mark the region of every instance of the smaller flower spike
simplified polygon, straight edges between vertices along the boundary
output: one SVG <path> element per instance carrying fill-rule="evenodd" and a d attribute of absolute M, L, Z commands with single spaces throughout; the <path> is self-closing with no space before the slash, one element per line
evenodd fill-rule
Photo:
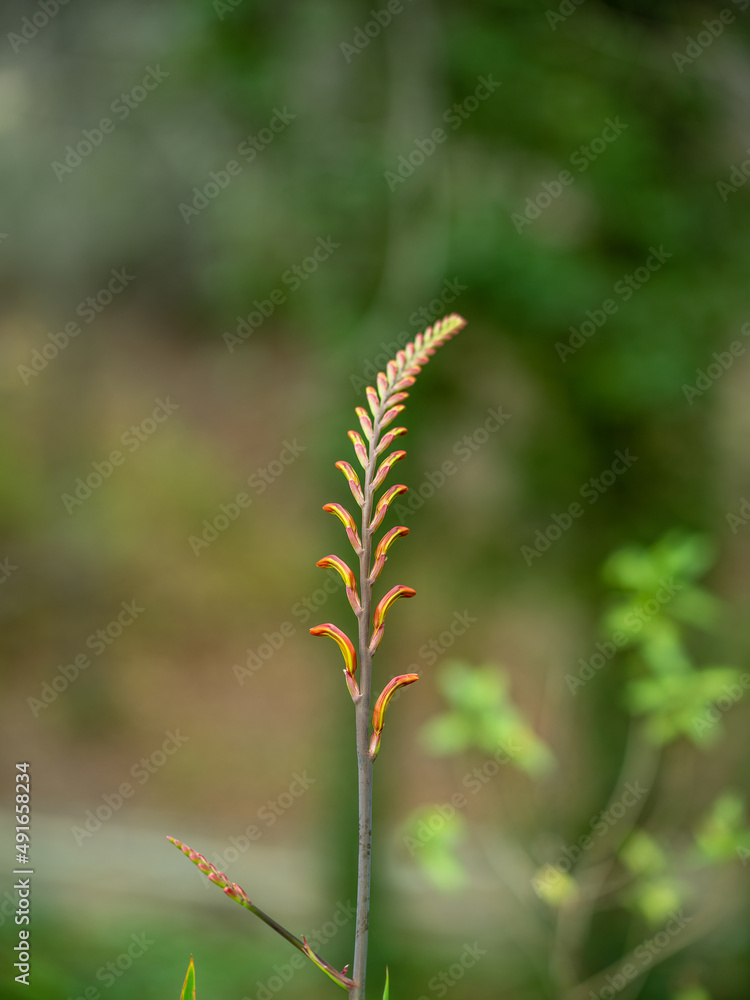
<path fill-rule="evenodd" d="M 378 545 L 374 555 L 374 563 L 373 568 L 368 578 L 370 583 L 374 582 L 380 574 L 387 558 L 387 552 L 391 544 L 397 537 L 405 535 L 409 533 L 409 528 L 404 526 L 399 526 L 391 529 L 383 536 Z"/>
<path fill-rule="evenodd" d="M 394 452 L 385 459 L 378 468 L 377 472 L 372 484 L 372 489 L 376 491 L 385 479 L 388 473 L 394 464 L 406 456 L 406 452 L 402 450 Z"/>
<path fill-rule="evenodd" d="M 360 507 L 364 507 L 364 499 L 358 476 L 350 464 L 344 461 L 339 461 L 334 465 L 343 472 L 348 482 L 353 495 L 355 499 Z"/>
<path fill-rule="evenodd" d="M 384 726 L 384 717 L 386 709 L 395 692 L 401 687 L 419 680 L 419 674 L 413 673 L 396 676 L 388 683 L 377 700 L 373 713 L 373 732 L 369 749 L 369 755 L 374 761 L 379 753 L 381 737 Z"/>
<path fill-rule="evenodd" d="M 374 515 L 369 527 L 371 532 L 376 530 L 382 522 L 389 506 L 396 497 L 408 491 L 408 487 L 404 485 L 396 485 L 388 489 L 380 499 L 377 504 L 375 510 Z"/>
<path fill-rule="evenodd" d="M 353 610 L 357 615 L 361 610 L 361 605 L 356 590 L 356 580 L 353 572 L 347 564 L 339 557 L 335 555 L 330 555 L 318 561 L 317 566 L 321 568 L 333 568 L 340 574 L 346 585 L 346 593 Z"/>
<path fill-rule="evenodd" d="M 357 556 L 361 555 L 362 551 L 362 547 L 354 520 L 350 513 L 341 505 L 337 503 L 329 503 L 324 505 L 322 509 L 327 512 L 335 514 L 344 525 L 350 542 Z"/>
<path fill-rule="evenodd" d="M 338 644 L 344 658 L 347 673 L 353 678 L 357 668 L 357 659 L 354 647 L 350 639 L 338 628 L 334 624 L 326 623 L 312 628 L 309 630 L 312 635 L 317 636 L 328 636 L 333 639 Z"/>

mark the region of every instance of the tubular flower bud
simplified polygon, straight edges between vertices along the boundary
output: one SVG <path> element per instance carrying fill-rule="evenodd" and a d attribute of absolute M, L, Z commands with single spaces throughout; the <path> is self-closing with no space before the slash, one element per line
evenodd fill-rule
<path fill-rule="evenodd" d="M 355 411 L 358 417 L 364 434 L 368 441 L 372 439 L 373 430 L 372 423 L 366 410 L 362 407 L 356 407 Z"/>
<path fill-rule="evenodd" d="M 346 563 L 339 557 L 335 555 L 330 555 L 318 561 L 316 565 L 321 568 L 332 568 L 336 570 L 342 578 L 347 587 L 354 589 L 356 588 L 356 581 L 354 573 Z"/>
<path fill-rule="evenodd" d="M 373 417 L 376 417 L 380 404 L 380 400 L 377 391 L 371 385 L 365 389 L 367 398 Z"/>
<path fill-rule="evenodd" d="M 388 448 L 397 437 L 407 433 L 407 427 L 397 427 L 387 432 L 382 439 L 377 447 L 375 452 L 376 456 L 379 455 Z"/>
<path fill-rule="evenodd" d="M 355 649 L 350 639 L 338 628 L 334 624 L 327 623 L 309 629 L 311 635 L 318 636 L 327 636 L 333 639 L 338 645 L 344 658 L 347 673 L 349 673 L 353 678 L 357 668 L 357 659 Z"/>
<path fill-rule="evenodd" d="M 384 413 L 380 423 L 381 429 L 384 428 L 394 420 L 397 415 L 405 409 L 404 405 L 398 404 L 390 408 Z"/>
<path fill-rule="evenodd" d="M 403 585 L 398 585 L 390 589 L 387 594 L 381 599 L 376 608 L 373 617 L 373 629 L 376 631 L 383 626 L 385 615 L 396 600 L 400 598 L 410 598 L 415 596 L 416 592 L 413 588 Z"/>
<path fill-rule="evenodd" d="M 392 359 L 387 363 L 386 370 L 388 380 L 391 385 L 397 376 L 398 370 L 398 365 L 396 360 Z"/>
<path fill-rule="evenodd" d="M 355 499 L 360 507 L 364 507 L 364 499 L 358 476 L 349 463 L 342 461 L 335 463 L 336 467 L 342 471 L 348 482 L 353 495 Z"/>
<path fill-rule="evenodd" d="M 374 582 L 380 574 L 387 558 L 387 551 L 394 540 L 398 537 L 409 533 L 409 528 L 402 526 L 391 528 L 380 541 L 375 552 L 373 568 L 368 578 L 370 583 Z"/>
<path fill-rule="evenodd" d="M 373 713 L 373 731 L 369 751 L 370 758 L 374 760 L 378 755 L 381 737 L 384 726 L 384 719 L 386 708 L 397 689 L 419 680 L 419 675 L 414 673 L 397 676 L 388 683 L 377 700 Z"/>
<path fill-rule="evenodd" d="M 389 405 L 394 405 L 398 403 L 404 402 L 409 396 L 409 392 L 398 392 L 393 395 L 389 397 Z"/>
<path fill-rule="evenodd" d="M 359 556 L 362 551 L 362 547 L 354 520 L 349 512 L 341 505 L 337 503 L 328 503 L 323 506 L 324 511 L 335 514 L 344 525 L 350 542 L 356 554 Z"/>
<path fill-rule="evenodd" d="M 406 456 L 406 452 L 402 450 L 394 452 L 385 459 L 378 468 L 377 472 L 372 484 L 372 489 L 376 491 L 385 479 L 388 473 L 394 464 L 402 459 Z"/>
<path fill-rule="evenodd" d="M 405 376 L 395 383 L 394 388 L 398 391 L 406 389 L 410 387 L 414 384 L 416 380 L 415 376 Z"/>
<path fill-rule="evenodd" d="M 376 381 L 378 393 L 381 401 L 384 400 L 388 390 L 388 380 L 386 374 L 380 371 L 377 376 Z"/>
<path fill-rule="evenodd" d="M 391 503 L 398 495 L 408 492 L 408 488 L 404 485 L 396 485 L 387 490 L 380 499 L 376 506 L 373 518 L 370 524 L 370 531 L 374 531 L 380 526 Z"/>
<path fill-rule="evenodd" d="M 361 605 L 356 588 L 356 580 L 353 572 L 347 564 L 336 555 L 330 555 L 317 562 L 317 566 L 323 568 L 333 568 L 339 573 L 346 585 L 346 594 L 353 611 L 358 615 L 361 610 Z"/>
<path fill-rule="evenodd" d="M 364 470 L 366 469 L 368 464 L 368 454 L 360 434 L 351 430 L 347 432 L 349 437 L 352 442 L 357 457 Z"/>

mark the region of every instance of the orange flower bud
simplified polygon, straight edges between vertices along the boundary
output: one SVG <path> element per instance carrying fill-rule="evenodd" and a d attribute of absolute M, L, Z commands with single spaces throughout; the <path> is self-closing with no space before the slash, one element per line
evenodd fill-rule
<path fill-rule="evenodd" d="M 356 589 L 356 581 L 354 573 L 346 563 L 339 557 L 335 555 L 330 555 L 318 561 L 316 565 L 321 568 L 332 568 L 336 570 L 342 578 L 344 582 L 349 588 Z"/>
<path fill-rule="evenodd" d="M 384 480 L 394 464 L 402 459 L 406 456 L 406 452 L 402 450 L 394 452 L 385 459 L 378 468 L 377 472 L 372 484 L 372 489 L 377 490 Z"/>
<path fill-rule="evenodd" d="M 389 506 L 395 497 L 408 491 L 408 487 L 404 485 L 397 485 L 388 489 L 379 500 L 376 506 L 373 518 L 370 524 L 370 531 L 376 530 L 382 522 Z"/>
<path fill-rule="evenodd" d="M 397 415 L 405 409 L 404 405 L 400 404 L 388 409 L 384 414 L 380 422 L 381 429 L 384 428 L 394 420 Z"/>
<path fill-rule="evenodd" d="M 380 404 L 380 400 L 377 391 L 372 387 L 370 386 L 365 389 L 367 398 L 373 417 L 376 417 Z"/>
<path fill-rule="evenodd" d="M 373 568 L 368 578 L 369 582 L 373 583 L 380 574 L 387 558 L 387 551 L 394 540 L 398 537 L 409 533 L 409 528 L 402 526 L 391 528 L 380 541 L 375 552 Z"/>
<path fill-rule="evenodd" d="M 375 456 L 379 455 L 388 448 L 397 437 L 407 433 L 407 427 L 397 427 L 387 432 L 378 445 L 375 451 Z"/>
<path fill-rule="evenodd" d="M 318 636 L 327 636 L 333 639 L 338 645 L 343 655 L 346 667 L 346 671 L 353 677 L 357 668 L 357 659 L 355 649 L 350 639 L 338 628 L 334 624 L 326 623 L 309 629 L 311 635 Z"/>
<path fill-rule="evenodd" d="M 368 454 L 360 434 L 351 430 L 347 432 L 349 437 L 352 442 L 358 459 L 363 468 L 366 469 L 368 464 Z"/>
<path fill-rule="evenodd" d="M 335 463 L 336 467 L 342 471 L 348 482 L 353 495 L 360 507 L 364 506 L 364 499 L 358 476 L 349 463 L 342 461 Z"/>
<path fill-rule="evenodd" d="M 388 592 L 381 600 L 376 607 L 373 617 L 373 628 L 375 632 L 383 625 L 385 616 L 392 605 L 396 600 L 403 597 L 408 598 L 415 596 L 416 592 L 413 588 L 403 585 L 399 585 L 392 588 Z"/>
<path fill-rule="evenodd" d="M 369 751 L 370 757 L 374 760 L 378 755 L 381 737 L 384 726 L 384 718 L 386 709 L 395 692 L 400 688 L 419 680 L 419 675 L 414 673 L 395 676 L 386 686 L 377 700 L 373 712 L 373 733 Z"/>
<path fill-rule="evenodd" d="M 372 423 L 366 410 L 362 407 L 356 407 L 355 411 L 359 419 L 364 434 L 368 441 L 371 440 L 373 431 Z"/>

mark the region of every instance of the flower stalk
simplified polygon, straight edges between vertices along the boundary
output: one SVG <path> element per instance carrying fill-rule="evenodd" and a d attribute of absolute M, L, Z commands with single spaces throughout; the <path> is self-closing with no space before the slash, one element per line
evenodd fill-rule
<path fill-rule="evenodd" d="M 372 587 L 382 572 L 391 544 L 409 531 L 403 525 L 391 529 L 381 538 L 373 555 L 373 536 L 382 523 L 393 500 L 408 490 L 404 485 L 391 486 L 378 500 L 375 496 L 396 463 L 407 455 L 402 449 L 380 458 L 406 430 L 402 425 L 383 433 L 405 408 L 404 403 L 419 371 L 436 349 L 462 329 L 466 321 L 452 314 L 417 336 L 376 378 L 376 386 L 365 389 L 370 412 L 363 407 L 355 408 L 362 432 L 347 432 L 364 475 L 363 483 L 350 463 L 343 461 L 335 463 L 345 476 L 357 505 L 361 508 L 361 532 L 357 532 L 353 517 L 340 504 L 326 504 L 323 509 L 335 514 L 345 526 L 348 539 L 359 560 L 359 595 L 352 585 L 349 567 L 334 555 L 319 561 L 319 566 L 336 568 L 346 583 L 349 600 L 358 622 L 357 653 L 353 658 L 353 645 L 336 626 L 328 624 L 310 629 L 312 635 L 330 635 L 341 647 L 346 663 L 346 680 L 354 702 L 359 810 L 357 907 L 354 955 L 349 1000 L 365 1000 L 371 870 L 373 764 L 379 753 L 386 709 L 396 690 L 419 679 L 417 674 L 400 675 L 389 681 L 377 700 L 370 723 L 372 659 L 383 638 L 386 614 L 397 599 L 416 595 L 413 589 L 402 584 L 391 588 L 372 611 Z M 353 675 L 359 666 L 359 681 Z"/>

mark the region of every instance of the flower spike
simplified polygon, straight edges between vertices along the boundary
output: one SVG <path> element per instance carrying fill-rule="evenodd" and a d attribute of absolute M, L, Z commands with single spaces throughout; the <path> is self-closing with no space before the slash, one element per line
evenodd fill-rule
<path fill-rule="evenodd" d="M 406 456 L 406 452 L 402 450 L 394 452 L 385 459 L 381 464 L 378 469 L 372 484 L 372 489 L 375 490 L 382 484 L 393 465 L 402 459 Z"/>
<path fill-rule="evenodd" d="M 368 755 L 375 761 L 379 751 L 384 722 L 385 711 L 392 697 L 399 688 L 419 680 L 419 675 L 414 673 L 395 676 L 386 686 L 377 700 L 373 713 L 373 732 Z"/>
<path fill-rule="evenodd" d="M 379 500 L 375 509 L 374 515 L 369 527 L 371 532 L 376 530 L 382 522 L 389 506 L 396 497 L 408 491 L 408 487 L 404 485 L 396 485 L 387 490 Z"/>
<path fill-rule="evenodd" d="M 387 551 L 394 540 L 398 537 L 409 533 L 409 528 L 404 526 L 391 528 L 380 541 L 375 552 L 373 568 L 368 578 L 370 583 L 374 582 L 380 574 L 387 558 Z"/>
<path fill-rule="evenodd" d="M 327 636 L 333 639 L 338 645 L 344 658 L 347 672 L 353 679 L 357 668 L 357 656 L 352 642 L 339 628 L 330 623 L 325 623 L 314 627 L 309 630 L 311 635 L 318 636 Z"/>
<path fill-rule="evenodd" d="M 344 461 L 335 462 L 337 468 L 341 470 L 345 476 L 348 482 L 353 495 L 355 499 L 360 507 L 364 507 L 364 499 L 358 476 L 350 464 Z"/>

